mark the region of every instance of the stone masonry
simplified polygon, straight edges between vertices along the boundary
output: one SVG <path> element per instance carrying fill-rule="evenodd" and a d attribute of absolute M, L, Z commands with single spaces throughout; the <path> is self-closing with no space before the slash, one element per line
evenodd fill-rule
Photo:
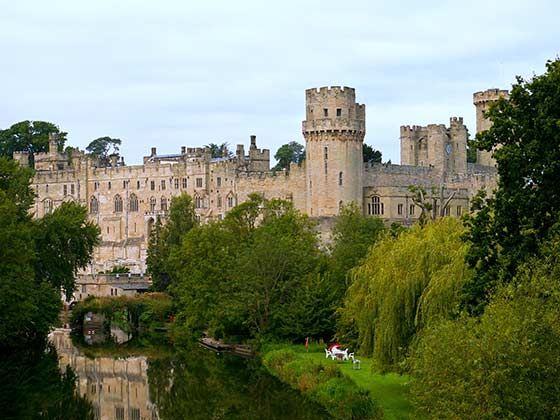
<path fill-rule="evenodd" d="M 35 176 L 32 183 L 37 195 L 33 210 L 36 217 L 41 217 L 66 201 L 74 201 L 87 206 L 91 218 L 101 228 L 102 242 L 95 252 L 93 265 L 83 274 L 93 275 L 117 265 L 127 265 L 134 274 L 144 274 L 148 239 L 154 223 L 167 214 L 172 197 L 186 192 L 193 197 L 197 216 L 201 222 L 222 219 L 229 210 L 246 199 L 252 193 L 260 193 L 266 198 L 281 198 L 291 201 L 297 209 L 329 225 L 329 220 L 338 213 L 342 205 L 355 201 L 367 215 L 380 217 L 388 223 L 397 222 L 408 225 L 418 219 L 421 210 L 413 203 L 408 187 L 412 185 L 422 186 L 428 191 L 444 189 L 444 196 L 456 193 L 447 210 L 448 215 L 457 217 L 469 209 L 469 199 L 480 189 L 493 190 L 496 184 L 496 171 L 490 158 L 481 153 L 479 157 L 480 164 L 467 164 L 466 155 L 467 130 L 461 118 L 451 117 L 449 125 L 405 126 L 400 127 L 401 165 L 363 163 L 362 146 L 365 135 L 365 105 L 356 103 L 354 88 L 333 86 L 306 90 L 305 118 L 302 128 L 306 149 L 306 160 L 300 165 L 292 164 L 289 170 L 274 173 L 270 169 L 270 151 L 257 148 L 257 138 L 251 135 L 248 155 L 243 145 L 238 145 L 234 157 L 213 159 L 208 149 L 182 147 L 180 153 L 161 155 L 154 146 L 141 165 L 128 165 L 114 157 L 109 167 L 101 167 L 83 152 L 76 151 L 70 156 L 57 152 L 55 136 L 51 136 L 49 152 L 35 154 Z M 488 124 L 482 113 L 489 102 L 501 96 L 507 97 L 507 92 L 494 89 L 473 95 L 477 111 L 477 130 L 487 129 Z M 23 165 L 27 162 L 27 154 L 18 153 L 13 156 Z"/>

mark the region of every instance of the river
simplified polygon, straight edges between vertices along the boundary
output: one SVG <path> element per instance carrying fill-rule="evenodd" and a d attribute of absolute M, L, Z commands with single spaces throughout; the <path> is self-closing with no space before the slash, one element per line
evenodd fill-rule
<path fill-rule="evenodd" d="M 57 329 L 51 335 L 51 340 L 57 351 L 62 372 L 68 364 L 78 377 L 76 382 L 79 394 L 85 397 L 92 404 L 95 418 L 99 420 L 217 419 L 326 419 L 327 415 L 321 407 L 305 399 L 302 395 L 283 384 L 267 373 L 256 359 L 245 359 L 229 354 L 217 354 L 194 345 L 189 348 L 176 349 L 167 344 L 143 348 L 136 346 L 127 351 L 127 346 L 87 346 L 73 342 L 68 329 Z"/>

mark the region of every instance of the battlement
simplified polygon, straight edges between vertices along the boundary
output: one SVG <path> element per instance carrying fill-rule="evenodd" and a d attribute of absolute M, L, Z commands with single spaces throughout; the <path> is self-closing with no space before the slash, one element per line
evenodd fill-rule
<path fill-rule="evenodd" d="M 509 96 L 509 90 L 501 90 L 497 88 L 493 88 L 485 91 L 481 91 L 473 93 L 473 104 L 476 105 L 487 102 L 495 101 L 502 97 L 508 100 Z"/>
<path fill-rule="evenodd" d="M 462 125 L 463 123 L 463 117 L 451 117 L 450 120 L 450 125 L 454 125 L 457 124 Z"/>
<path fill-rule="evenodd" d="M 343 96 L 347 97 L 350 101 L 355 101 L 355 89 L 350 87 L 344 86 L 325 86 L 323 87 L 306 89 L 306 102 L 321 100 L 319 99 L 334 96 Z"/>
<path fill-rule="evenodd" d="M 400 130 L 401 136 L 408 134 L 413 133 L 424 131 L 426 127 L 418 125 L 411 125 L 413 126 L 407 125 L 401 125 Z"/>

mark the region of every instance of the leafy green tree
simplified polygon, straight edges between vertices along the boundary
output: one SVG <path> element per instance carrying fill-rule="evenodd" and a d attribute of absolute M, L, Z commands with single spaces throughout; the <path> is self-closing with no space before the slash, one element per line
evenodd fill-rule
<path fill-rule="evenodd" d="M 434 324 L 423 333 L 415 346 L 408 364 L 415 379 L 412 383 L 412 393 L 420 408 L 433 418 L 557 418 L 560 411 L 560 386 L 557 379 L 560 374 L 560 359 L 557 354 L 560 343 L 560 330 L 557 323 L 560 318 L 560 242 L 557 237 L 542 249 L 543 257 L 533 257 L 519 269 L 514 284 L 499 285 L 482 315 L 478 317 L 464 315 L 458 319 Z"/>
<path fill-rule="evenodd" d="M 58 151 L 62 151 L 66 140 L 67 133 L 62 131 L 53 123 L 42 121 L 26 121 L 19 122 L 4 130 L 0 130 L 0 156 L 4 156 L 11 159 L 15 151 L 21 151 L 30 153 L 30 163 L 33 164 L 33 154 L 40 152 L 47 152 L 49 143 L 49 134 L 54 133 L 58 134 L 57 141 Z"/>
<path fill-rule="evenodd" d="M 365 143 L 363 143 L 363 160 L 364 162 L 375 163 L 381 163 L 382 161 L 382 153 L 379 151 L 373 148 Z"/>
<path fill-rule="evenodd" d="M 344 205 L 336 219 L 332 232 L 332 242 L 330 246 L 330 256 L 328 264 L 328 270 L 333 279 L 340 286 L 343 295 L 348 285 L 350 279 L 348 275 L 350 270 L 358 265 L 366 255 L 369 249 L 382 235 L 385 231 L 384 225 L 381 219 L 377 217 L 369 217 L 364 215 L 362 210 L 354 203 Z"/>
<path fill-rule="evenodd" d="M 293 141 L 292 142 L 282 145 L 277 151 L 274 157 L 277 161 L 277 163 L 273 169 L 273 170 L 277 171 L 284 170 L 289 170 L 291 163 L 295 163 L 300 164 L 305 160 L 305 150 L 304 146 L 297 142 Z"/>
<path fill-rule="evenodd" d="M 73 292 L 75 271 L 89 262 L 93 247 L 97 243 L 98 228 L 88 222 L 85 208 L 73 203 L 65 203 L 46 218 L 33 221 L 28 211 L 34 195 L 29 185 L 31 175 L 31 171 L 6 158 L 0 158 L 0 241 L 3 245 L 0 249 L 0 348 L 21 346 L 45 336 L 57 318 L 61 306 L 60 291 L 61 286 L 69 293 Z"/>
<path fill-rule="evenodd" d="M 164 225 L 159 217 L 154 226 L 154 230 L 150 234 L 147 261 L 148 272 L 152 277 L 152 288 L 157 291 L 166 291 L 171 281 L 171 274 L 172 270 L 169 267 L 169 259 L 175 248 L 180 246 L 183 238 L 191 229 L 197 225 L 196 215 L 192 198 L 186 194 L 185 193 L 171 199 L 170 210 Z"/>
<path fill-rule="evenodd" d="M 73 202 L 64 202 L 50 214 L 46 215 L 41 219 L 37 220 L 34 231 L 37 257 L 35 265 L 35 274 L 38 280 L 46 281 L 56 288 L 61 288 L 66 293 L 67 299 L 71 297 L 74 290 L 77 271 L 86 267 L 91 260 L 94 248 L 99 242 L 100 229 L 94 222 L 88 221 L 87 211 L 85 207 Z"/>
<path fill-rule="evenodd" d="M 360 266 L 352 270 L 353 282 L 348 290 L 343 307 L 340 311 L 344 325 L 355 325 L 359 334 L 360 351 L 372 356 L 381 368 L 396 367 L 402 360 L 416 334 L 433 321 L 453 316 L 457 308 L 460 292 L 462 287 L 471 274 L 464 260 L 468 246 L 461 239 L 464 229 L 460 222 L 452 218 L 444 218 L 428 224 L 423 228 L 417 225 L 402 233 L 395 239 L 388 235 L 376 243 Z"/>
<path fill-rule="evenodd" d="M 229 158 L 233 157 L 233 153 L 230 151 L 230 147 L 229 143 L 225 142 L 221 144 L 211 143 L 205 146 L 205 147 L 210 149 L 212 158 Z"/>
<path fill-rule="evenodd" d="M 540 243 L 548 237 L 551 227 L 560 219 L 560 184 L 557 179 L 560 164 L 560 60 L 547 62 L 546 74 L 535 76 L 528 82 L 519 76 L 511 91 L 509 100 L 501 99 L 491 106 L 485 115 L 492 121 L 492 128 L 476 135 L 476 143 L 480 149 L 489 151 L 495 149 L 493 155 L 497 162 L 498 174 L 498 189 L 493 197 L 485 201 L 479 198 L 475 203 L 479 211 L 467 222 L 470 228 L 467 238 L 472 246 L 467 256 L 468 264 L 476 269 L 475 277 L 465 286 L 464 301 L 472 311 L 480 313 L 490 293 L 499 282 L 509 282 L 514 277 L 519 265 L 536 253 Z"/>
<path fill-rule="evenodd" d="M 92 140 L 86 148 L 86 150 L 90 156 L 98 160 L 100 166 L 109 166 L 111 162 L 109 157 L 114 154 L 119 155 L 119 147 L 122 143 L 121 139 L 105 136 Z"/>
<path fill-rule="evenodd" d="M 296 211 L 290 203 L 280 200 L 264 200 L 259 194 L 254 194 L 245 202 L 230 211 L 222 221 L 195 227 L 184 238 L 180 247 L 172 253 L 170 266 L 178 278 L 171 289 L 178 302 L 178 322 L 196 333 L 205 330 L 214 336 L 245 337 L 303 338 L 299 334 L 332 328 L 332 322 L 328 320 L 321 326 L 318 320 L 304 324 L 304 320 L 293 314 L 309 314 L 310 299 L 314 299 L 312 292 L 305 297 L 301 296 L 302 287 L 313 280 L 308 276 L 317 273 L 320 257 L 314 224 L 305 216 Z M 315 295 L 329 296 L 329 290 L 325 291 Z"/>

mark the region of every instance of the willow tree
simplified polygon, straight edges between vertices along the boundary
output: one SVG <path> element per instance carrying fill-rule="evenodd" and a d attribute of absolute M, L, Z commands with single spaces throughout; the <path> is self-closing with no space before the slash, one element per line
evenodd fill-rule
<path fill-rule="evenodd" d="M 381 367 L 389 367 L 399 362 L 406 353 L 408 346 L 416 333 L 433 320 L 449 317 L 454 313 L 462 286 L 471 274 L 464 261 L 466 246 L 461 240 L 464 229 L 459 221 L 451 218 L 444 218 L 428 224 L 423 228 L 417 225 L 395 238 L 388 235 L 373 247 L 361 265 L 352 270 L 353 282 L 348 291 L 344 306 L 340 311 L 342 316 L 346 321 L 355 323 L 359 334 L 359 345 L 362 352 L 373 356 Z"/>

